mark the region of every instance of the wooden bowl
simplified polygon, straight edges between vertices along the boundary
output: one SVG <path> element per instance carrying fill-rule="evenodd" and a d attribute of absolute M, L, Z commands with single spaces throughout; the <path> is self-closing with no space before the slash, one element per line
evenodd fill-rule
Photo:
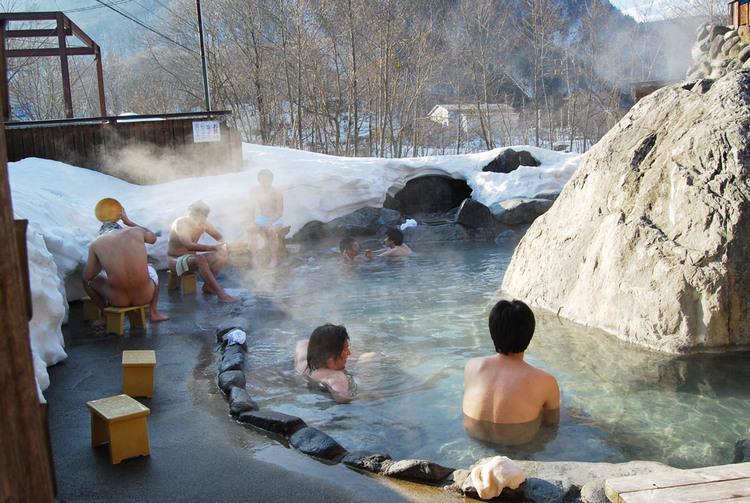
<path fill-rule="evenodd" d="M 95 212 L 96 218 L 101 222 L 116 222 L 121 218 L 122 206 L 116 199 L 110 198 L 105 198 L 96 203 Z"/>

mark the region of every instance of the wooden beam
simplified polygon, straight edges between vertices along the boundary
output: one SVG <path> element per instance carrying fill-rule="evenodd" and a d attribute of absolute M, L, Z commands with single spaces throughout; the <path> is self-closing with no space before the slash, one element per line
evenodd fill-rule
<path fill-rule="evenodd" d="M 21 263 L 17 247 L 12 210 L 11 195 L 7 170 L 4 129 L 0 122 L 0 252 L 4 258 L 0 263 L 0 354 L 0 441 L 0 501 L 26 501 L 53 502 L 55 494 L 50 450 L 38 397 L 29 339 L 27 310 L 23 292 L 21 268 L 28 265 Z"/>

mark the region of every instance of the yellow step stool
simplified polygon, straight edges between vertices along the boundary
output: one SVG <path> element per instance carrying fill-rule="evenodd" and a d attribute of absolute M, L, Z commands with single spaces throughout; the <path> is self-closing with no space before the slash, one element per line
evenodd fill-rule
<path fill-rule="evenodd" d="M 101 318 L 102 316 L 101 310 L 99 308 L 89 296 L 86 296 L 81 299 L 83 303 L 83 313 L 84 321 L 97 320 Z"/>
<path fill-rule="evenodd" d="M 124 315 L 127 313 L 131 327 L 138 327 L 142 328 L 146 326 L 146 311 L 150 305 L 142 305 L 140 306 L 118 307 L 108 307 L 104 309 L 107 321 L 106 328 L 106 333 L 113 333 L 119 335 L 124 334 Z"/>
<path fill-rule="evenodd" d="M 150 409 L 134 399 L 124 394 L 90 401 L 85 404 L 91 411 L 91 432 L 92 448 L 109 442 L 110 459 L 112 464 L 116 464 L 127 458 L 150 455 L 146 415 L 150 414 Z"/>
<path fill-rule="evenodd" d="M 181 276 L 178 276 L 170 271 L 168 272 L 168 290 L 172 290 L 180 287 L 183 294 L 191 293 L 196 291 L 197 283 L 196 279 L 198 274 L 194 273 L 186 273 Z"/>
<path fill-rule="evenodd" d="M 123 378 L 123 393 L 132 397 L 145 397 L 152 398 L 154 385 L 154 369 L 156 365 L 156 359 L 154 350 L 124 350 L 122 356 Z"/>

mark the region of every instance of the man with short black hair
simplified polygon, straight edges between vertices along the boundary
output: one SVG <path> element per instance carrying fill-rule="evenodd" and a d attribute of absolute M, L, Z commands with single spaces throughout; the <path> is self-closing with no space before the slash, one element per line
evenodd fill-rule
<path fill-rule="evenodd" d="M 535 330 L 535 320 L 532 310 L 524 303 L 517 300 L 511 301 L 501 300 L 492 309 L 489 316 L 489 329 L 497 354 L 492 356 L 471 358 L 465 366 L 465 387 L 463 401 L 464 424 L 468 433 L 473 437 L 498 443 L 515 444 L 527 442 L 535 436 L 542 424 L 556 424 L 559 420 L 560 394 L 558 383 L 552 375 L 525 362 L 523 358 Z"/>
<path fill-rule="evenodd" d="M 413 251 L 404 242 L 403 232 L 396 228 L 387 228 L 385 234 L 384 244 L 390 249 L 377 253 L 376 257 L 384 257 L 388 258 L 393 257 L 402 257 L 410 255 Z M 368 252 L 367 257 L 372 259 L 372 252 Z"/>

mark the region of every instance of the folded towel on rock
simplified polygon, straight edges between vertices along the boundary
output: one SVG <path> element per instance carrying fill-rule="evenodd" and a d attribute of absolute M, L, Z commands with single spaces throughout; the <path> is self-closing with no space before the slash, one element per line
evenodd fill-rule
<path fill-rule="evenodd" d="M 498 456 L 490 459 L 484 463 L 473 468 L 468 479 L 476 490 L 481 499 L 490 499 L 498 496 L 506 486 L 510 489 L 517 489 L 526 479 L 525 475 L 521 467 L 514 461 L 504 456 Z"/>

